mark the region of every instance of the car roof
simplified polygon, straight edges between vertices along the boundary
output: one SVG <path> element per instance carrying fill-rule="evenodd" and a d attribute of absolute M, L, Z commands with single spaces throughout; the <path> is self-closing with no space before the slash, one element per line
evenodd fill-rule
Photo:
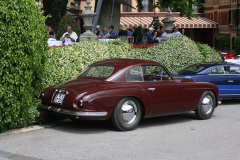
<path fill-rule="evenodd" d="M 235 63 L 225 62 L 204 62 L 200 63 L 192 64 L 194 65 L 203 65 L 204 67 L 205 68 L 199 71 L 194 73 L 193 75 L 198 74 L 205 74 L 211 69 L 218 66 L 233 65 L 239 66 L 239 65 Z"/>
<path fill-rule="evenodd" d="M 125 67 L 135 65 L 143 65 L 148 64 L 161 65 L 160 63 L 153 61 L 149 60 L 137 59 L 124 58 L 122 59 L 109 59 L 96 62 L 91 65 L 109 65 L 121 67 Z"/>
<path fill-rule="evenodd" d="M 119 82 L 125 81 L 125 72 L 129 69 L 127 68 L 136 66 L 145 65 L 161 65 L 161 66 L 163 65 L 159 63 L 154 61 L 140 59 L 136 59 L 125 58 L 121 59 L 109 59 L 96 62 L 89 66 L 102 65 L 109 65 L 114 67 L 114 70 L 111 76 L 106 79 L 106 81 Z M 116 74 L 118 75 L 115 75 Z"/>
<path fill-rule="evenodd" d="M 236 65 L 238 64 L 227 62 L 200 62 L 202 63 L 198 63 L 194 65 L 205 65 L 209 67 L 213 66 L 217 66 L 220 65 L 218 66 L 225 65 Z"/>

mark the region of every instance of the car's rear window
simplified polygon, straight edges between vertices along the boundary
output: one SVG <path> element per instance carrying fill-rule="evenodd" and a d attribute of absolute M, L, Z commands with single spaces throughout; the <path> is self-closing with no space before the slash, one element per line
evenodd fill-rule
<path fill-rule="evenodd" d="M 114 67 L 109 65 L 94 65 L 96 66 L 91 66 L 80 75 L 82 76 L 93 77 L 102 78 L 106 78 L 110 76 L 113 72 L 114 71 Z"/>
<path fill-rule="evenodd" d="M 206 68 L 207 66 L 208 65 L 200 64 L 195 65 L 197 64 L 193 65 L 191 65 L 183 69 L 179 70 L 181 71 L 176 72 L 181 75 L 192 75 Z"/>

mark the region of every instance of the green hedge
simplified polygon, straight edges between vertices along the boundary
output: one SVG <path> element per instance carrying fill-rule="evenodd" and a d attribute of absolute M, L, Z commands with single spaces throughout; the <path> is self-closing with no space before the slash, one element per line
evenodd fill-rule
<path fill-rule="evenodd" d="M 210 47 L 209 45 L 205 44 L 197 44 L 197 46 L 199 50 L 200 51 L 202 56 L 204 57 L 203 62 L 206 62 L 215 61 L 213 60 L 218 61 L 222 61 L 218 58 L 220 58 L 219 53 L 218 55 L 215 49 Z"/>
<path fill-rule="evenodd" d="M 235 39 L 234 43 L 235 45 L 236 54 L 240 54 L 240 36 L 237 36 Z"/>
<path fill-rule="evenodd" d="M 220 35 L 216 37 L 217 41 L 217 49 L 221 51 L 229 51 L 230 49 L 230 38 L 228 36 L 224 35 Z"/>
<path fill-rule="evenodd" d="M 39 95 L 43 88 L 41 85 L 43 70 L 47 47 L 47 30 L 45 24 L 45 18 L 41 14 L 41 10 L 35 0 L 17 0 L 5 1 L 1 0 L 0 5 L 0 57 L 1 61 L 0 70 L 0 132 L 12 128 L 21 127 L 34 122 L 37 113 L 35 108 L 31 106 L 37 103 Z"/>
<path fill-rule="evenodd" d="M 157 61 L 163 64 L 172 72 L 176 71 L 187 65 L 199 62 L 208 61 L 221 61 L 221 58 L 216 51 L 207 45 L 200 44 L 197 46 L 194 41 L 191 40 L 185 36 L 181 35 L 175 35 L 168 40 L 156 46 L 150 47 L 146 49 L 137 49 L 133 48 L 127 43 L 120 41 L 110 41 L 107 43 L 100 43 L 97 41 L 88 41 L 77 43 L 71 46 L 60 48 L 53 48 L 49 50 L 48 57 L 48 61 L 45 72 L 43 83 L 44 86 L 47 87 L 54 84 L 63 82 L 76 77 L 81 73 L 83 69 L 94 62 L 105 59 L 114 58 L 132 58 L 145 59 Z"/>

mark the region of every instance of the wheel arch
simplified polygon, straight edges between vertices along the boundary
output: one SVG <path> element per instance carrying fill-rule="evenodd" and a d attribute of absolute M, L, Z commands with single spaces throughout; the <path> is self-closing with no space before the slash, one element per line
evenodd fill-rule
<path fill-rule="evenodd" d="M 215 105 L 216 103 L 215 109 L 218 105 L 218 96 L 214 90 L 212 89 L 208 89 L 205 91 L 212 91 L 215 96 Z"/>
<path fill-rule="evenodd" d="M 145 106 L 143 102 L 139 97 L 135 96 L 127 96 L 123 97 L 123 98 L 118 101 L 120 101 L 124 98 L 128 98 L 129 97 L 134 98 L 139 101 L 139 102 L 141 106 L 140 106 L 142 110 L 142 118 L 145 117 L 145 113 L 146 111 Z"/>
<path fill-rule="evenodd" d="M 145 117 L 145 106 L 143 102 L 140 98 L 133 96 L 131 97 L 135 98 L 140 102 L 142 111 L 142 117 Z"/>
<path fill-rule="evenodd" d="M 207 89 L 203 90 L 202 96 L 204 92 L 209 91 L 210 91 L 214 94 L 215 98 L 215 106 L 216 104 L 215 109 L 218 105 L 218 98 L 216 97 L 218 97 L 216 93 L 213 89 Z M 194 111 L 198 108 L 198 104 L 197 107 L 192 111 Z M 200 98 L 201 100 L 201 97 Z"/>

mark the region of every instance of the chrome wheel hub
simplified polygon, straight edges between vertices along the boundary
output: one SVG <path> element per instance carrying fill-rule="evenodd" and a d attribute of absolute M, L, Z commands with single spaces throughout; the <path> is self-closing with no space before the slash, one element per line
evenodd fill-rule
<path fill-rule="evenodd" d="M 211 96 L 207 95 L 203 98 L 202 103 L 202 111 L 206 114 L 212 113 L 211 112 L 213 109 L 213 101 Z"/>
<path fill-rule="evenodd" d="M 122 117 L 124 121 L 125 124 L 130 124 L 134 122 L 136 118 L 137 112 L 137 107 L 135 103 L 133 101 L 129 100 L 125 102 L 124 102 L 122 106 L 121 107 L 121 111 Z"/>

